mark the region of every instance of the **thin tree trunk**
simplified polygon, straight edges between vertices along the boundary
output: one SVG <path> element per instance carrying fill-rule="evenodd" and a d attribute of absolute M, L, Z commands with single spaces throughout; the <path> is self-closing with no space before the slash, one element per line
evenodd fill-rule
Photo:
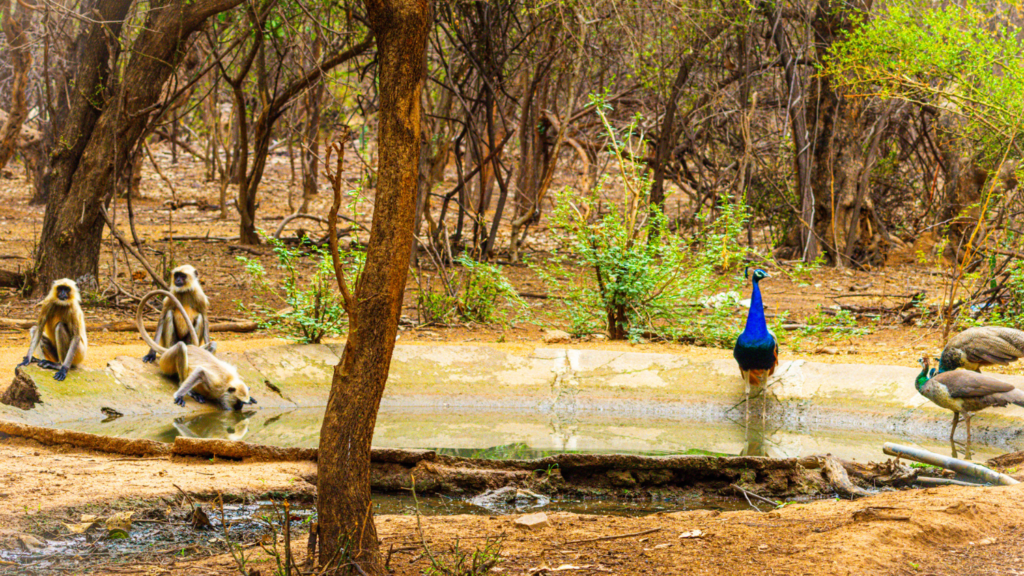
<path fill-rule="evenodd" d="M 0 129 L 0 169 L 4 168 L 13 156 L 21 129 L 28 116 L 28 109 L 26 91 L 32 59 L 29 44 L 28 28 L 30 23 L 31 11 L 12 0 L 4 11 L 2 18 L 2 27 L 7 40 L 13 72 L 10 113 Z"/>
<path fill-rule="evenodd" d="M 811 181 L 811 164 L 810 135 L 808 131 L 806 115 L 805 89 L 797 69 L 797 63 L 790 46 L 783 24 L 782 10 L 777 10 L 772 19 L 772 38 L 784 67 L 787 92 L 787 107 L 793 135 L 795 166 L 797 178 L 797 191 L 801 199 L 800 222 L 800 253 L 804 262 L 810 262 L 816 259 L 819 251 L 818 241 L 814 233 L 815 215 L 815 201 Z"/>
<path fill-rule="evenodd" d="M 432 9 L 428 0 L 366 0 L 368 19 L 378 47 L 380 99 L 379 156 L 378 183 L 366 263 L 355 292 L 355 309 L 345 350 L 335 371 L 321 432 L 318 468 L 318 510 L 321 565 L 330 563 L 341 549 L 347 550 L 345 561 L 357 563 L 368 576 L 384 575 L 370 499 L 370 445 L 394 347 L 412 247 L 421 133 L 421 95 L 426 75 L 425 54 Z"/>
<path fill-rule="evenodd" d="M 309 209 L 309 204 L 316 196 L 318 192 L 317 174 L 319 169 L 319 137 L 321 106 L 324 90 L 324 82 L 318 82 L 307 90 L 305 98 L 306 120 L 306 130 L 304 136 L 304 146 L 301 153 L 303 182 L 303 194 L 301 206 L 296 213 L 307 213 Z M 318 31 L 314 40 L 311 66 L 316 66 L 320 61 L 322 49 L 322 33 Z"/>

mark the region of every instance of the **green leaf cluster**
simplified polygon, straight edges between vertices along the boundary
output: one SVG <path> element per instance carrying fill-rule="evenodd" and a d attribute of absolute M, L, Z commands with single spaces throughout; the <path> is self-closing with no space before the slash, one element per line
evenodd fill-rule
<path fill-rule="evenodd" d="M 669 221 L 657 205 L 651 203 L 649 174 L 639 160 L 645 154 L 630 148 L 636 121 L 621 138 L 606 120 L 603 103 L 596 97 L 596 109 L 604 123 L 623 178 L 617 182 L 607 175 L 585 194 L 568 188 L 557 193 L 551 223 L 560 241 L 560 248 L 546 261 L 532 265 L 552 293 L 564 295 L 558 314 L 573 335 L 580 336 L 605 331 L 614 339 L 649 337 L 693 341 L 716 345 L 730 344 L 739 330 L 729 311 L 721 307 L 708 311 L 698 305 L 700 298 L 728 287 L 733 280 L 723 278 L 719 271 L 732 268 L 744 259 L 747 250 L 736 242 L 748 216 L 744 206 L 723 203 L 716 218 L 702 223 L 699 236 L 687 241 L 670 230 Z M 607 203 L 606 198 L 618 195 L 617 202 Z"/>
<path fill-rule="evenodd" d="M 235 257 L 244 267 L 257 297 L 253 302 L 237 302 L 239 309 L 257 324 L 261 330 L 283 333 L 287 338 L 302 343 L 320 343 L 324 337 L 341 334 L 345 330 L 347 318 L 340 295 L 335 287 L 336 277 L 332 260 L 328 251 L 311 244 L 289 247 L 279 240 L 263 236 L 272 247 L 277 270 L 283 274 L 283 280 L 271 282 L 263 265 L 259 260 L 242 256 Z M 340 254 L 342 262 L 349 262 L 347 276 L 357 285 L 365 260 L 365 253 L 348 251 Z M 308 259 L 314 259 L 315 267 L 311 273 L 301 264 Z"/>
<path fill-rule="evenodd" d="M 442 271 L 440 287 L 420 272 L 417 276 L 417 308 L 421 322 L 429 324 L 448 324 L 456 320 L 486 324 L 511 325 L 530 317 L 529 305 L 519 296 L 518 292 L 505 276 L 500 266 L 477 261 L 464 253 L 454 260 L 459 269 L 450 268 Z"/>
<path fill-rule="evenodd" d="M 885 99 L 899 99 L 919 104 L 955 117 L 958 121 L 947 124 L 947 129 L 989 158 L 996 158 L 1009 148 L 1020 156 L 1019 132 L 1024 103 L 1024 54 L 1019 33 L 992 5 L 971 0 L 948 6 L 915 0 L 886 3 L 876 14 L 862 16 L 865 20 L 841 41 L 834 44 L 826 58 L 823 71 L 835 85 L 854 97 L 876 96 Z"/>

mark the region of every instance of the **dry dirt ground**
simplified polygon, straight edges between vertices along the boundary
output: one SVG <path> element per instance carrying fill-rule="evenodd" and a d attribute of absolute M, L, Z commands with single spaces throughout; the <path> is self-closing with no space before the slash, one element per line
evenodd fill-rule
<path fill-rule="evenodd" d="M 534 531 L 516 530 L 512 517 L 464 516 L 424 518 L 424 534 L 434 551 L 444 551 L 458 538 L 472 547 L 488 536 L 505 535 L 502 564 L 494 571 L 506 574 L 783 574 L 801 575 L 862 574 L 1003 575 L 1024 574 L 1024 487 L 982 489 L 941 488 L 884 494 L 856 502 L 825 501 L 767 512 L 684 512 L 631 518 L 553 513 L 550 526 Z M 183 459 L 145 460 L 39 446 L 25 440 L 0 440 L 0 539 L 33 528 L 32 514 L 68 519 L 69 510 L 86 505 L 112 506 L 127 499 L 149 500 L 177 495 L 174 483 L 195 494 L 231 493 L 257 495 L 276 490 L 308 494 L 312 487 L 303 480 L 312 464 L 238 463 Z M 192 206 L 170 211 L 167 200 L 218 202 L 219 184 L 203 180 L 201 165 L 185 154 L 172 166 L 165 148 L 153 146 L 163 172 L 173 189 L 146 164 L 141 199 L 135 201 L 136 225 L 146 258 L 158 267 L 173 262 L 194 264 L 201 270 L 215 321 L 240 318 L 236 302 L 253 296 L 236 255 L 254 256 L 268 265 L 273 259 L 267 246 L 239 248 L 235 241 L 166 240 L 166 236 L 224 238 L 238 234 L 235 213 L 220 221 L 217 211 L 201 211 Z M 788 312 L 790 321 L 804 323 L 822 308 L 840 303 L 890 307 L 904 303 L 910 293 L 924 290 L 933 305 L 949 284 L 926 241 L 897 255 L 889 267 L 871 271 L 820 269 L 805 274 L 792 265 L 773 264 L 774 278 L 763 285 L 769 314 Z M 937 353 L 942 333 L 935 319 L 906 325 L 889 316 L 877 321 L 859 321 L 870 333 L 862 336 L 786 334 L 781 353 L 785 359 L 806 358 L 827 362 L 913 365 L 920 353 Z M 29 266 L 43 220 L 43 207 L 28 205 L 29 189 L 19 166 L 13 167 L 13 178 L 0 177 L 0 269 L 23 270 Z M 539 316 L 537 322 L 506 329 L 474 325 L 402 329 L 401 343 L 493 343 L 526 348 L 538 346 L 550 312 L 551 299 L 527 297 Z M 91 324 L 130 318 L 131 302 L 113 303 L 114 285 L 139 295 L 152 285 L 137 263 L 112 259 L 120 250 L 111 239 L 106 243 L 97 292 L 109 298 L 91 300 L 85 309 Z M 384 516 L 377 519 L 384 549 L 395 547 L 391 565 L 397 575 L 419 574 L 428 567 L 412 516 Z M 239 574 L 229 555 L 192 560 L 153 556 L 151 564 L 113 565 L 99 574 Z M 261 189 L 258 226 L 273 231 L 288 212 L 288 192 L 293 189 L 287 157 L 273 156 Z M 115 355 L 144 355 L 146 351 L 134 333 L 93 332 L 86 367 L 101 368 Z M 731 351 L 668 343 L 622 343 L 582 341 L 573 346 L 675 353 L 698 359 L 729 356 Z M 0 330 L 0 374 L 11 374 L 29 342 L 23 330 Z M 0 294 L 0 319 L 32 319 L 36 302 L 4 289 Z M 224 351 L 278 343 L 277 334 L 215 334 Z M 509 266 L 505 272 L 521 293 L 544 294 L 542 281 L 528 267 Z M 533 231 L 527 252 L 539 258 L 554 245 L 544 223 Z M 361 197 L 345 213 L 368 226 L 370 197 Z M 365 175 L 361 163 L 351 162 L 345 176 L 353 188 Z M 325 188 L 310 212 L 325 216 L 329 200 Z M 415 319 L 415 291 L 410 282 L 404 314 Z M 574 542 L 658 529 L 642 536 Z M 678 534 L 698 528 L 705 533 L 699 538 L 680 539 Z M 119 227 L 129 235 L 123 205 L 118 209 Z M 274 573 L 264 557 L 257 553 L 263 575 Z M 302 226 L 318 236 L 318 224 L 306 222 Z M 497 244 L 507 246 L 507 233 Z"/>
<path fill-rule="evenodd" d="M 413 515 L 378 516 L 376 520 L 383 550 L 394 550 L 390 564 L 394 575 L 418 575 L 429 566 L 422 544 L 424 538 L 436 556 L 445 554 L 458 538 L 463 549 L 482 546 L 486 537 L 504 537 L 497 574 L 571 574 L 844 575 L 1024 575 L 1024 507 L 1020 503 L 1024 485 L 1001 488 L 935 488 L 883 494 L 855 501 L 825 501 L 792 505 L 768 513 L 695 511 L 656 514 L 634 518 L 553 513 L 547 527 L 529 530 L 516 527 L 515 516 L 474 516 L 422 517 L 422 538 Z M 75 449 L 43 448 L 28 440 L 0 440 L 3 467 L 0 471 L 0 537 L 10 544 L 14 533 L 30 532 L 47 518 L 75 522 L 74 511 L 87 504 L 94 513 L 116 510 L 160 497 L 180 499 L 174 484 L 193 494 L 261 495 L 275 490 L 307 495 L 313 488 L 301 478 L 313 471 L 310 463 L 237 463 L 179 458 L 173 460 L 125 458 Z M 240 573 L 228 554 L 188 559 L 169 552 L 155 553 L 128 565 L 113 563 L 89 572 L 99 574 L 223 575 Z M 270 558 L 257 548 L 250 548 L 251 565 L 265 575 L 274 573 Z M 305 535 L 299 534 L 294 548 L 300 560 L 304 555 Z M 2 563 L 0 573 L 32 574 Z M 694 529 L 703 533 L 697 538 L 679 538 Z"/>

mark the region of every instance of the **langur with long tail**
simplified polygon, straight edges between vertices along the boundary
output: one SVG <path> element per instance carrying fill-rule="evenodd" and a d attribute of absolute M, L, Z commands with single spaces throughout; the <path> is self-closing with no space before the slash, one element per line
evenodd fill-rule
<path fill-rule="evenodd" d="M 30 347 L 19 367 L 27 365 L 35 360 L 33 356 L 36 349 L 41 347 L 44 358 L 37 361 L 40 368 L 56 370 L 53 378 L 61 382 L 65 379 L 69 369 L 82 363 L 85 358 L 88 344 L 87 340 L 85 318 L 80 302 L 80 295 L 75 281 L 68 279 L 54 281 L 46 298 L 42 301 L 40 314 L 36 326 L 30 329 Z"/>
<path fill-rule="evenodd" d="M 183 265 L 172 270 L 172 284 L 171 291 L 185 312 L 179 312 L 168 297 L 164 299 L 156 331 L 156 339 L 162 348 L 169 348 L 180 342 L 190 345 L 200 346 L 212 353 L 216 353 L 216 344 L 210 340 L 208 315 L 209 301 L 200 284 L 198 271 L 192 265 Z M 157 357 L 157 351 L 153 349 L 143 358 L 143 362 L 154 362 Z M 193 333 L 199 335 L 199 341 L 193 340 Z"/>
<path fill-rule="evenodd" d="M 156 290 L 145 295 L 139 303 L 136 319 L 139 332 L 146 344 L 159 355 L 157 361 L 160 371 L 169 376 L 177 376 L 180 384 L 173 397 L 174 403 L 184 407 L 186 394 L 200 403 L 217 400 L 224 409 L 240 409 L 247 404 L 256 404 L 256 400 L 250 397 L 249 389 L 234 366 L 223 360 L 219 359 L 205 348 L 180 341 L 169 347 L 162 346 L 151 338 L 145 329 L 143 318 L 146 303 L 151 299 L 161 295 L 165 296 L 182 316 L 187 316 L 187 311 L 171 292 Z M 186 323 L 192 343 L 198 341 L 194 326 L 190 323 Z"/>

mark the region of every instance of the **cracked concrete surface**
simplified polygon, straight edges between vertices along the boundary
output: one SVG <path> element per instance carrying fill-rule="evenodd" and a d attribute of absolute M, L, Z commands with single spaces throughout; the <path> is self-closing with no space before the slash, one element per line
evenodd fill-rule
<path fill-rule="evenodd" d="M 532 410 L 551 412 L 613 411 L 617 415 L 666 417 L 705 421 L 725 420 L 731 407 L 742 399 L 744 387 L 732 359 L 693 362 L 681 355 L 559 348 L 538 348 L 522 353 L 491 346 L 399 345 L 395 350 L 383 407 L 446 407 Z M 769 416 L 782 426 L 808 429 L 877 430 L 941 438 L 948 433 L 949 413 L 928 403 L 912 386 L 918 370 L 903 367 L 794 361 L 781 364 L 769 386 L 774 396 Z M 183 409 L 170 402 L 175 382 L 157 374 L 156 368 L 135 358 L 117 357 L 103 370 L 73 370 L 64 382 L 53 381 L 50 373 L 33 366 L 24 371 L 43 399 L 30 411 L 0 405 L 0 418 L 52 426 L 62 422 L 103 418 L 102 408 L 111 408 L 127 416 L 192 414 L 216 409 L 189 401 Z M 273 346 L 222 355 L 237 365 L 264 410 L 324 406 L 342 344 Z M 1024 442 L 1019 436 L 1024 424 L 1024 409 L 1016 407 L 980 413 L 974 420 L 975 440 L 1009 448 Z M 1024 377 L 999 376 L 1023 388 Z"/>

